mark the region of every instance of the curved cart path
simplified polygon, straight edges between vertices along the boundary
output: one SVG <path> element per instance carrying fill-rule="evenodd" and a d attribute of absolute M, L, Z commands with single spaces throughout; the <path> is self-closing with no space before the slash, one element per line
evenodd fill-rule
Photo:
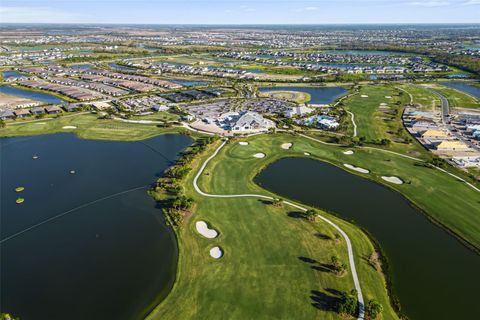
<path fill-rule="evenodd" d="M 349 260 L 353 281 L 358 297 L 359 307 L 358 320 L 364 320 L 364 301 L 360 285 L 360 282 L 358 277 L 354 260 L 353 249 L 351 242 L 347 234 L 337 225 L 328 219 L 318 214 L 319 218 L 329 224 L 339 232 L 346 241 Z M 207 160 L 206 159 L 197 173 L 193 181 L 193 185 L 196 192 L 205 197 L 220 198 L 233 198 L 250 197 L 267 199 L 271 200 L 275 199 L 273 197 L 259 194 L 247 194 L 225 195 L 211 194 L 204 192 L 199 188 L 197 183 L 204 170 L 208 164 L 219 152 L 225 145 L 227 141 L 224 141 Z M 283 203 L 303 211 L 307 211 L 307 209 L 303 207 L 288 201 L 283 201 Z"/>

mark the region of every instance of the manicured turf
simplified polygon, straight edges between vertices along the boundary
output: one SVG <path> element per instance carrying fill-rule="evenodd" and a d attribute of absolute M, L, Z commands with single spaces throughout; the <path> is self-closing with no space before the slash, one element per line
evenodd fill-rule
<path fill-rule="evenodd" d="M 10 120 L 5 128 L 0 128 L 0 137 L 13 136 L 26 136 L 42 134 L 48 134 L 60 132 L 71 132 L 76 133 L 79 137 L 87 139 L 119 140 L 124 141 L 129 141 L 146 139 L 164 133 L 186 131 L 186 130 L 173 127 L 169 128 L 160 128 L 155 125 L 151 125 L 128 123 L 112 120 L 99 120 L 98 115 L 90 114 L 79 114 L 77 115 L 69 115 L 53 119 L 43 119 L 33 122 L 20 121 L 12 122 Z M 64 126 L 73 126 L 78 129 L 63 129 Z"/>
<path fill-rule="evenodd" d="M 428 111 L 436 111 L 440 112 L 440 100 L 437 96 L 430 92 L 424 89 L 420 86 L 408 85 L 399 85 L 399 87 L 405 90 L 413 96 L 413 102 L 417 107 L 418 109 Z"/>
<path fill-rule="evenodd" d="M 171 113 L 167 111 L 161 111 L 159 112 L 155 112 L 152 114 L 141 116 L 134 116 L 130 119 L 137 120 L 143 120 L 162 121 L 178 121 L 180 118 L 180 116 L 176 114 Z"/>
<path fill-rule="evenodd" d="M 469 95 L 461 91 L 440 85 L 434 85 L 430 87 L 446 97 L 449 102 L 451 108 L 480 108 L 480 102 L 472 96 Z"/>
<path fill-rule="evenodd" d="M 330 309 L 332 305 L 328 303 L 318 308 L 312 305 L 315 295 L 320 296 L 319 301 L 335 301 L 335 290 L 349 290 L 354 287 L 350 272 L 341 278 L 330 272 L 322 271 L 321 263 L 328 264 L 332 254 L 338 255 L 343 262 L 347 262 L 345 242 L 333 240 L 336 234 L 333 228 L 321 222 L 309 222 L 292 214 L 296 211 L 286 206 L 278 208 L 257 199 L 246 198 L 234 199 L 203 197 L 192 190 L 192 178 L 197 170 L 193 170 L 185 186 L 187 195 L 193 197 L 197 205 L 195 212 L 179 232 L 180 254 L 177 282 L 171 294 L 151 313 L 150 319 L 339 319 L 338 315 Z M 271 161 L 274 152 L 278 158 L 283 155 L 298 154 L 298 151 L 287 151 L 280 148 L 280 141 L 289 141 L 289 135 L 267 136 L 250 139 L 251 145 L 244 147 L 232 142 L 207 167 L 201 179 L 201 186 L 205 191 L 224 194 L 240 193 L 246 191 L 270 194 L 252 183 L 251 179 L 258 170 Z M 357 256 L 356 261 L 363 292 L 366 300 L 374 298 L 380 301 L 384 307 L 383 319 L 398 319 L 389 304 L 383 275 L 372 268 L 362 257 L 370 255 L 373 251 L 373 246 L 366 236 L 356 227 L 329 216 L 349 234 Z M 217 239 L 205 239 L 195 231 L 195 223 L 198 219 L 206 221 L 221 234 Z M 207 251 L 218 244 L 224 250 L 225 256 L 219 260 L 212 259 Z M 267 159 L 253 159 L 252 154 L 266 150 Z M 200 164 L 212 152 L 213 148 L 195 163 Z M 302 262 L 301 257 L 312 259 L 317 263 Z M 329 236 L 332 240 L 326 240 L 323 236 Z"/>
<path fill-rule="evenodd" d="M 403 111 L 404 105 L 410 101 L 408 94 L 391 86 L 364 86 L 360 88 L 359 93 L 344 100 L 343 104 L 345 109 L 354 112 L 358 138 L 364 137 L 367 143 L 369 143 L 383 139 L 387 139 L 391 141 L 390 149 L 403 152 L 412 150 L 419 151 L 421 148 L 416 142 L 406 143 L 401 142 L 411 137 L 402 125 L 401 116 Z M 383 103 L 387 105 L 383 108 L 379 105 Z M 391 97 L 390 99 L 385 97 Z"/>
<path fill-rule="evenodd" d="M 311 97 L 310 94 L 309 94 L 305 92 L 295 91 L 292 88 L 292 91 L 275 91 L 263 92 L 259 93 L 260 98 L 261 97 L 265 97 L 283 100 L 286 100 L 298 103 L 304 103 L 310 101 Z"/>
<path fill-rule="evenodd" d="M 202 179 L 201 183 L 205 189 L 209 179 L 215 180 L 211 185 L 215 188 L 211 192 L 228 194 L 241 193 L 254 190 L 260 192 L 261 188 L 249 182 L 262 166 L 283 156 L 303 156 L 303 152 L 308 152 L 314 157 L 334 164 L 340 167 L 347 163 L 370 170 L 369 178 L 386 185 L 400 192 L 435 219 L 460 235 L 478 249 L 480 249 L 480 207 L 478 203 L 480 194 L 456 179 L 438 170 L 415 165 L 415 161 L 385 152 L 368 149 L 355 149 L 355 156 L 344 155 L 339 147 L 323 145 L 299 136 L 279 135 L 274 139 L 269 135 L 250 138 L 251 143 L 247 149 L 235 145 L 225 151 L 230 156 L 223 160 L 221 166 L 215 167 L 213 174 Z M 380 176 L 397 176 L 407 183 L 402 185 L 392 185 L 384 182 Z M 275 150 L 284 142 L 293 142 L 293 147 L 289 150 Z M 251 155 L 258 152 L 262 152 L 267 155 L 263 160 L 254 159 Z M 237 183 L 230 183 L 222 177 L 226 176 Z M 236 165 L 236 161 L 244 161 L 244 165 L 240 166 Z"/>

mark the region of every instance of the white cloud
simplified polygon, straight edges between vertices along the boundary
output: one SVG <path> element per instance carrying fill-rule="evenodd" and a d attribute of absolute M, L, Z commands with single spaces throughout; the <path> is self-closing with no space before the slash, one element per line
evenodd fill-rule
<path fill-rule="evenodd" d="M 309 7 L 305 7 L 294 9 L 295 12 L 314 11 L 315 11 L 319 9 L 318 7 L 310 6 Z"/>
<path fill-rule="evenodd" d="M 0 7 L 0 11 L 1 21 L 5 23 L 38 23 L 61 22 L 74 22 L 86 17 L 77 14 L 73 14 L 66 12 L 45 7 L 25 7 L 11 6 L 9 7 Z"/>
<path fill-rule="evenodd" d="M 432 7 L 439 7 L 446 6 L 450 5 L 450 2 L 446 1 L 418 1 L 414 2 L 410 2 L 410 4 L 415 6 Z"/>
<path fill-rule="evenodd" d="M 466 2 L 465 1 L 464 5 L 480 5 L 480 0 L 470 0 Z"/>

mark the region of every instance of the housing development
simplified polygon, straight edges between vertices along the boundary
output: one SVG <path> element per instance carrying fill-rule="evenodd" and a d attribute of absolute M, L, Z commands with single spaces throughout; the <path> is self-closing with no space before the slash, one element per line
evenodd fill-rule
<path fill-rule="evenodd" d="M 2 24 L 0 28 L 0 223 L 1 271 L 0 319 L 372 319 L 477 319 L 480 260 L 480 25 L 286 25 L 258 26 Z"/>

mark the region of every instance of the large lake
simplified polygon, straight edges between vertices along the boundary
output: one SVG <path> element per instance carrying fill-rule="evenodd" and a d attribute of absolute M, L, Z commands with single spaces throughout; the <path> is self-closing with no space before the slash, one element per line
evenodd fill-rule
<path fill-rule="evenodd" d="M 478 319 L 478 288 L 480 288 L 480 256 L 468 249 L 452 236 L 428 220 L 405 199 L 398 193 L 378 184 L 349 173 L 330 164 L 303 158 L 286 158 L 272 164 L 256 177 L 256 183 L 280 195 L 337 213 L 340 216 L 354 221 L 369 231 L 380 244 L 389 262 L 391 275 L 394 285 L 394 291 L 401 303 L 403 312 L 412 319 L 460 320 L 467 319 Z"/>
<path fill-rule="evenodd" d="M 35 101 L 39 101 L 50 104 L 61 104 L 65 101 L 55 96 L 46 93 L 29 90 L 16 87 L 8 86 L 0 86 L 0 93 L 30 99 Z"/>
<path fill-rule="evenodd" d="M 308 103 L 317 104 L 328 104 L 334 102 L 338 98 L 343 95 L 347 93 L 347 89 L 340 87 L 323 87 L 319 88 L 315 87 L 295 87 L 267 87 L 257 89 L 261 92 L 278 91 L 297 91 L 304 92 L 310 94 L 311 99 Z"/>
<path fill-rule="evenodd" d="M 1 312 L 8 312 L 23 320 L 140 319 L 168 294 L 174 282 L 178 252 L 174 232 L 165 224 L 161 210 L 147 193 L 148 188 L 191 142 L 189 137 L 178 135 L 165 135 L 138 142 L 122 142 L 83 140 L 72 134 L 55 134 L 42 136 L 0 139 L 1 155 L 1 262 Z M 23 197 L 26 201 L 20 205 L 15 204 L 16 197 Z M 19 185 L 26 188 L 21 194 L 14 191 Z M 39 155 L 37 160 L 32 159 L 32 155 Z"/>

